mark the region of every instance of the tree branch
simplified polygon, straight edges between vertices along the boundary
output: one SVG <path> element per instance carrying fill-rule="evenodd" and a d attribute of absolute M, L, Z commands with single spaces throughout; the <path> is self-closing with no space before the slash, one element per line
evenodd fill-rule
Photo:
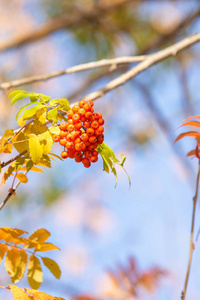
<path fill-rule="evenodd" d="M 150 67 L 167 58 L 171 56 L 175 56 L 181 51 L 200 41 L 200 33 L 196 34 L 186 38 L 179 42 L 163 50 L 159 51 L 156 53 L 146 57 L 147 58 L 130 70 L 113 80 L 109 82 L 106 86 L 99 90 L 91 93 L 82 99 L 86 101 L 90 100 L 94 100 L 103 96 L 108 92 L 124 84 L 131 79 L 137 75 Z"/>
<path fill-rule="evenodd" d="M 192 221 L 191 227 L 190 242 L 190 250 L 188 264 L 186 275 L 185 279 L 184 288 L 182 292 L 181 299 L 184 300 L 185 300 L 186 293 L 189 276 L 191 267 L 192 257 L 194 249 L 194 245 L 195 245 L 193 241 L 194 226 L 195 220 L 196 205 L 197 201 L 199 185 L 200 171 L 200 160 L 199 158 L 198 175 L 197 173 L 196 186 L 196 190 L 195 195 L 193 199 L 193 204 Z"/>
<path fill-rule="evenodd" d="M 19 86 L 20 85 L 27 84 L 40 81 L 44 81 L 49 79 L 63 75 L 69 74 L 96 68 L 109 66 L 111 70 L 115 69 L 116 67 L 120 65 L 134 63 L 143 61 L 147 57 L 143 55 L 141 56 L 130 56 L 120 57 L 112 59 L 105 59 L 98 61 L 82 64 L 62 70 L 56 71 L 49 74 L 48 74 L 33 76 L 9 82 L 5 82 L 0 84 L 0 89 L 7 89 L 13 87 Z"/>
<path fill-rule="evenodd" d="M 27 152 L 27 150 L 24 150 L 24 151 L 20 153 L 13 158 L 5 162 L 2 162 L 0 165 L 0 169 L 1 169 L 8 165 L 14 161 L 16 160 Z"/>

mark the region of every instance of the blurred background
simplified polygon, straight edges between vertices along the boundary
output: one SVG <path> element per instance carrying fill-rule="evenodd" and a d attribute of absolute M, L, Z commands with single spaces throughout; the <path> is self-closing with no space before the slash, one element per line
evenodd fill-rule
<path fill-rule="evenodd" d="M 89 169 L 69 159 L 63 162 L 57 160 L 52 163 L 52 169 L 47 169 L 41 174 L 29 174 L 29 182 L 25 185 L 21 184 L 15 197 L 11 199 L 1 212 L 0 227 L 4 226 L 26 230 L 31 233 L 38 228 L 45 228 L 52 233 L 50 241 L 59 247 L 61 251 L 52 251 L 47 255 L 56 260 L 62 269 L 62 277 L 58 281 L 44 268 L 44 281 L 40 289 L 50 294 L 68 299 L 86 300 L 93 299 L 179 299 L 183 286 L 188 260 L 192 207 L 197 169 L 197 160 L 186 158 L 186 153 L 194 148 L 195 142 L 189 137 L 173 146 L 173 141 L 181 131 L 177 129 L 184 119 L 192 115 L 199 115 L 200 55 L 200 45 L 197 44 L 181 52 L 174 58 L 170 58 L 152 67 L 124 85 L 114 90 L 95 102 L 95 111 L 101 112 L 105 120 L 105 141 L 115 152 L 118 157 L 123 153 L 127 155 L 125 166 L 131 178 L 132 184 L 130 190 L 125 172 L 118 169 L 118 184 L 115 189 L 114 175 L 102 172 L 103 166 L 100 160 Z M 68 0 L 42 0 L 38 1 L 24 0 L 0 1 L 0 81 L 5 82 L 30 76 L 46 74 L 80 64 L 105 58 L 153 53 L 199 31 L 200 27 L 200 8 L 199 1 L 176 1 Z M 71 103 L 100 88 L 133 66 L 133 64 L 120 67 L 114 70 L 103 68 L 57 77 L 46 81 L 23 85 L 16 88 L 42 93 L 57 98 L 67 97 Z M 0 90 L 0 135 L 8 128 L 18 128 L 15 118 L 17 109 L 27 101 L 25 100 L 11 107 L 7 96 L 12 90 Z M 192 266 L 187 294 L 188 299 L 200 299 L 200 247 L 197 243 Z M 6 285 L 11 282 L 2 264 L 0 278 L 1 285 Z M 1 186 L 0 200 L 4 200 L 11 183 Z M 200 225 L 200 212 L 198 204 L 195 228 L 195 238 Z M 10 291 L 0 290 L 1 298 L 12 299 Z M 28 287 L 26 276 L 17 286 Z M 59 155 L 62 147 L 55 144 L 54 151 Z M 3 155 L 1 161 L 9 159 L 9 155 Z"/>

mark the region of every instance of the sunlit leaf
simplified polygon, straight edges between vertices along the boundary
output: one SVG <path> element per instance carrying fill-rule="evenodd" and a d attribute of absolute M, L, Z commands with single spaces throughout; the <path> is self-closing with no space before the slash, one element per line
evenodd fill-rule
<path fill-rule="evenodd" d="M 16 102 L 20 100 L 29 96 L 29 93 L 27 93 L 21 92 L 23 93 L 19 93 L 14 96 L 11 101 L 11 105 L 12 105 Z M 9 96 L 11 99 L 11 94 Z"/>
<path fill-rule="evenodd" d="M 57 113 L 57 108 L 53 108 L 55 109 L 50 109 L 47 114 L 47 119 L 50 121 L 54 123 L 57 123 L 58 119 L 57 117 L 58 111 Z"/>
<path fill-rule="evenodd" d="M 34 289 L 38 289 L 39 288 L 41 284 L 43 279 L 43 275 L 40 262 L 38 258 L 33 255 L 31 255 L 29 259 L 28 268 L 28 281 L 30 286 Z"/>
<path fill-rule="evenodd" d="M 41 243 L 43 244 L 39 244 L 35 247 L 35 251 L 42 252 L 54 250 L 60 250 L 58 247 L 51 243 Z"/>
<path fill-rule="evenodd" d="M 9 284 L 9 286 L 11 290 L 14 300 L 30 300 L 30 298 L 28 294 L 20 288 L 14 285 Z"/>
<path fill-rule="evenodd" d="M 26 150 L 28 151 L 28 141 L 27 136 L 25 136 L 23 132 L 21 132 L 15 136 L 12 140 L 13 145 L 16 150 L 20 153 Z"/>
<path fill-rule="evenodd" d="M 5 253 L 7 253 L 8 248 L 7 245 L 0 243 L 0 263 L 1 263 L 4 257 Z"/>
<path fill-rule="evenodd" d="M 15 169 L 15 167 L 14 163 L 11 163 L 7 170 L 5 171 L 2 177 L 2 180 L 0 185 L 4 184 L 9 177 L 10 177 L 12 173 Z"/>
<path fill-rule="evenodd" d="M 49 258 L 45 257 L 41 257 L 44 264 L 50 271 L 54 276 L 55 278 L 60 279 L 61 273 L 60 267 L 58 265 L 55 261 Z"/>
<path fill-rule="evenodd" d="M 31 102 L 25 105 L 26 106 L 21 107 L 16 115 L 16 119 L 18 119 L 19 115 L 20 116 L 24 109 L 25 109 L 29 106 L 34 104 L 35 103 L 37 102 Z M 22 119 L 23 119 L 23 118 L 22 117 Z"/>
<path fill-rule="evenodd" d="M 43 292 L 32 289 L 25 288 L 27 289 L 25 289 L 32 297 L 33 295 L 34 299 L 39 300 L 64 300 L 63 298 L 57 297 L 52 296 Z"/>
<path fill-rule="evenodd" d="M 18 264 L 19 256 L 19 251 L 21 251 L 17 248 L 12 248 L 8 250 L 7 253 L 5 260 L 5 268 L 7 272 L 10 276 L 13 283 L 13 279 L 16 273 Z"/>
<path fill-rule="evenodd" d="M 59 126 L 50 126 L 52 127 L 48 127 L 48 129 L 51 133 L 52 134 L 58 135 L 60 133 L 60 129 Z"/>
<path fill-rule="evenodd" d="M 43 145 L 40 144 L 40 140 L 38 136 L 33 134 L 31 134 L 29 138 L 29 150 L 32 161 L 36 164 L 37 164 L 42 157 L 43 153 Z"/>
<path fill-rule="evenodd" d="M 50 232 L 43 228 L 39 228 L 41 229 L 37 229 L 29 238 L 29 239 L 34 241 L 37 242 L 42 243 L 46 241 L 50 236 L 51 235 Z"/>
<path fill-rule="evenodd" d="M 28 179 L 26 175 L 22 173 L 18 173 L 17 172 L 16 177 L 19 181 L 23 183 L 27 183 L 28 181 Z"/>
<path fill-rule="evenodd" d="M 37 105 L 30 108 L 31 109 L 27 109 L 24 111 L 23 118 L 24 120 L 31 119 L 36 113 L 38 111 L 42 109 L 43 112 L 44 107 L 43 105 L 39 103 L 38 105 L 37 103 Z"/>
<path fill-rule="evenodd" d="M 52 147 L 53 143 L 53 141 L 51 133 L 48 130 L 43 133 L 39 135 L 38 136 L 40 141 L 40 145 L 41 143 L 43 146 L 43 154 L 46 155 L 49 153 Z"/>
<path fill-rule="evenodd" d="M 15 274 L 12 278 L 12 282 L 15 283 L 19 281 L 23 276 L 26 268 L 27 263 L 27 259 L 28 257 L 26 252 L 23 249 L 19 251 L 18 256 L 18 263 L 17 265 Z"/>

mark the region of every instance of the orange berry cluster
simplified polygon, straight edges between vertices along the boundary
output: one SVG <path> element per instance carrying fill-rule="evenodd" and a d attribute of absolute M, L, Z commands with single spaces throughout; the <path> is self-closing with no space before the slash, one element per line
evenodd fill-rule
<path fill-rule="evenodd" d="M 94 112 L 93 105 L 94 105 L 93 101 L 88 101 L 80 100 L 79 105 L 75 105 L 67 112 L 68 122 L 62 122 L 60 125 L 60 134 L 53 136 L 54 142 L 58 142 L 64 147 L 64 151 L 62 151 L 61 156 L 63 159 L 70 158 L 74 158 L 76 162 L 82 162 L 85 167 L 89 168 L 91 164 L 97 162 L 98 158 L 98 153 L 96 149 L 99 144 L 103 143 L 104 139 L 104 129 L 103 125 L 104 121 L 100 112 Z"/>

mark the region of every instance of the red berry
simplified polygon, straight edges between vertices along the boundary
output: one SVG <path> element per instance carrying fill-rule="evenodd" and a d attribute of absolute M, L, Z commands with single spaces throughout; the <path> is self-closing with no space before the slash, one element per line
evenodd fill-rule
<path fill-rule="evenodd" d="M 74 122 L 75 123 L 79 121 L 80 119 L 80 115 L 76 113 L 72 116 L 72 119 Z"/>
<path fill-rule="evenodd" d="M 92 118 L 92 112 L 91 111 L 87 111 L 85 114 L 85 118 L 88 119 Z"/>
<path fill-rule="evenodd" d="M 92 128 L 88 128 L 86 131 L 87 135 L 90 136 L 94 135 L 94 129 Z"/>
<path fill-rule="evenodd" d="M 71 119 L 74 113 L 72 109 L 71 108 L 68 112 L 67 110 L 67 115 L 68 119 Z"/>
<path fill-rule="evenodd" d="M 80 108 L 78 105 L 74 105 L 72 108 L 73 112 L 76 113 L 77 113 Z"/>
<path fill-rule="evenodd" d="M 91 143 L 95 143 L 97 140 L 96 136 L 90 136 L 89 139 L 90 144 Z"/>
<path fill-rule="evenodd" d="M 78 130 L 78 129 L 82 128 L 82 123 L 80 122 L 76 122 L 78 123 L 75 123 L 74 127 Z"/>
<path fill-rule="evenodd" d="M 68 152 L 66 151 L 62 151 L 61 153 L 61 157 L 64 159 L 66 159 L 68 156 Z"/>
<path fill-rule="evenodd" d="M 74 131 L 74 127 L 75 128 L 73 124 L 69 124 L 71 125 L 68 125 L 67 130 L 70 132 Z"/>
<path fill-rule="evenodd" d="M 54 135 L 53 138 L 54 143 L 55 142 L 59 142 L 60 140 L 60 135 Z"/>
<path fill-rule="evenodd" d="M 98 120 L 99 125 L 104 125 L 104 119 L 100 118 Z"/>
<path fill-rule="evenodd" d="M 59 143 L 61 144 L 59 145 L 65 146 L 67 142 L 67 140 L 65 139 L 60 139 Z"/>
<path fill-rule="evenodd" d="M 82 100 L 80 101 L 79 102 L 79 107 L 83 108 L 83 107 L 86 103 L 86 101 Z"/>
<path fill-rule="evenodd" d="M 84 142 L 88 141 L 89 138 L 87 134 L 85 133 L 83 133 L 80 137 L 80 139 Z"/>
<path fill-rule="evenodd" d="M 92 100 L 88 100 L 90 101 L 87 101 L 87 104 L 91 107 L 95 106 L 94 105 L 93 101 Z"/>
<path fill-rule="evenodd" d="M 90 123 L 91 122 L 87 121 L 83 123 L 83 127 L 86 128 L 90 128 Z"/>
<path fill-rule="evenodd" d="M 94 129 L 98 129 L 99 128 L 99 124 L 96 120 L 91 123 L 91 127 Z"/>
<path fill-rule="evenodd" d="M 61 127 L 59 128 L 63 131 L 66 131 L 68 124 L 64 122 L 61 122 L 59 127 Z"/>
<path fill-rule="evenodd" d="M 98 157 L 96 156 L 91 156 L 90 159 L 91 162 L 94 163 L 98 161 Z"/>

